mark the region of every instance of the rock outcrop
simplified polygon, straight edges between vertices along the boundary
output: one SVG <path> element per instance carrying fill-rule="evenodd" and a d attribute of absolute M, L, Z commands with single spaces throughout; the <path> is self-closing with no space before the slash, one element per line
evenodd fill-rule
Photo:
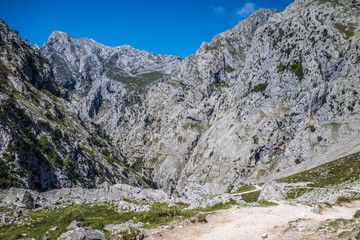
<path fill-rule="evenodd" d="M 279 184 L 273 181 L 267 181 L 263 186 L 259 196 L 258 201 L 264 200 L 269 201 L 271 201 L 275 200 L 276 201 L 283 200 L 287 199 L 287 194 L 283 187 Z"/>
<path fill-rule="evenodd" d="M 100 231 L 98 230 L 94 230 L 90 228 L 76 228 L 76 229 L 68 231 L 62 234 L 58 239 L 59 240 L 85 240 L 83 239 L 90 240 L 105 240 L 107 239 L 104 234 Z"/>

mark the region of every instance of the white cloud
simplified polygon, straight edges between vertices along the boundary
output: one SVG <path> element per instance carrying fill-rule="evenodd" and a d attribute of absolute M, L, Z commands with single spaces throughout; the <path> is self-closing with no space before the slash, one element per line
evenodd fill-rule
<path fill-rule="evenodd" d="M 255 4 L 253 3 L 245 3 L 245 4 L 241 9 L 236 12 L 237 15 L 243 18 L 245 18 L 249 16 L 250 15 L 255 12 Z"/>
<path fill-rule="evenodd" d="M 226 11 L 224 7 L 222 6 L 214 6 L 210 8 L 217 14 L 222 14 L 226 13 Z"/>

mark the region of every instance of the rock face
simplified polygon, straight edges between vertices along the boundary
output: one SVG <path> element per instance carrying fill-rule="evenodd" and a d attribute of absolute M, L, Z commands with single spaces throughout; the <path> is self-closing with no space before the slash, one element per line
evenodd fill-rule
<path fill-rule="evenodd" d="M 94 230 L 90 228 L 76 228 L 75 230 L 71 230 L 62 234 L 58 239 L 59 240 L 106 240 L 106 239 L 105 235 L 101 232 L 97 230 Z"/>
<path fill-rule="evenodd" d="M 76 166 L 76 181 L 66 174 L 65 168 L 48 163 L 41 165 L 46 177 L 37 181 L 45 186 L 52 187 L 58 182 L 61 186 L 79 185 L 84 182 L 88 185 L 94 181 L 96 186 L 102 181 L 127 183 L 140 186 L 160 187 L 171 195 L 191 199 L 199 198 L 203 195 L 224 193 L 230 185 L 236 186 L 248 181 L 269 179 L 289 174 L 311 166 L 343 156 L 360 150 L 359 80 L 360 72 L 360 35 L 359 8 L 356 1 L 324 1 L 297 0 L 283 11 L 261 9 L 231 29 L 214 37 L 211 43 L 203 43 L 197 53 L 183 60 L 172 56 L 157 55 L 134 49 L 129 46 L 107 47 L 86 38 L 74 39 L 65 33 L 54 32 L 40 52 L 48 58 L 49 64 L 44 60 L 44 70 L 31 89 L 52 93 L 51 98 L 47 95 L 48 106 L 41 100 L 52 120 L 34 113 L 34 118 L 49 121 L 53 130 L 61 116 L 68 118 L 76 131 L 71 133 L 70 144 L 61 141 L 63 147 L 58 149 L 46 130 L 46 125 L 33 129 L 35 136 L 45 135 L 61 159 L 67 159 Z M 3 129 L 3 140 L 5 148 L 13 137 Z M 20 90 L 24 81 L 18 81 L 12 85 Z M 32 189 L 35 185 L 19 176 Z M 13 33 L 3 34 L 3 40 L 9 35 L 16 39 Z M 7 166 L 12 158 L 3 157 Z M 4 57 L 0 57 L 4 64 L 10 68 Z M 52 77 L 51 70 L 56 83 L 46 80 Z M 18 170 L 21 161 L 16 155 Z M 17 74 L 8 74 L 12 80 Z M 67 112 L 59 108 L 64 105 Z"/>
<path fill-rule="evenodd" d="M 76 109 L 70 101 L 68 91 L 60 87 L 54 80 L 53 73 L 48 60 L 28 44 L 0 20 L 0 83 L 0 165 L 1 169 L 0 180 L 0 189 L 7 188 L 14 186 L 40 190 L 46 190 L 58 187 L 71 187 L 75 186 L 92 187 L 105 181 L 112 183 L 120 182 L 141 185 L 142 178 L 130 171 L 125 171 L 124 161 L 119 155 L 114 153 L 113 145 L 105 135 L 100 131 L 98 126 L 92 123 L 83 121 Z"/>
<path fill-rule="evenodd" d="M 283 200 L 287 199 L 287 195 L 286 192 L 281 185 L 273 181 L 267 181 L 263 186 L 258 199 L 259 201 L 262 200 L 270 201 L 275 200 Z"/>
<path fill-rule="evenodd" d="M 76 106 L 83 115 L 92 118 L 103 114 L 103 112 L 117 104 L 122 104 L 120 100 L 132 90 L 137 90 L 141 91 L 153 82 L 163 79 L 174 71 L 182 59 L 174 56 L 160 55 L 136 49 L 130 46 L 108 47 L 87 38 L 76 39 L 65 33 L 57 31 L 54 31 L 51 35 L 41 51 L 49 60 L 54 67 L 54 75 L 60 85 L 72 91 L 72 96 Z"/>

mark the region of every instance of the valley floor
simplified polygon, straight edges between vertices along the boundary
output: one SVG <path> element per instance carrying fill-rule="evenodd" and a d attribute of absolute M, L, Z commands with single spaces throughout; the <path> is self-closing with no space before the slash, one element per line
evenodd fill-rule
<path fill-rule="evenodd" d="M 194 224 L 188 223 L 174 223 L 175 228 L 171 230 L 162 228 L 153 229 L 148 232 L 152 233 L 148 239 L 177 240 L 234 240 L 271 239 L 339 239 L 354 236 L 360 231 L 359 226 L 359 220 L 353 218 L 354 214 L 360 207 L 360 201 L 356 201 L 342 206 L 334 206 L 323 209 L 320 214 L 315 212 L 313 207 L 297 204 L 290 204 L 287 202 L 279 202 L 279 205 L 268 207 L 251 207 L 233 208 L 228 210 L 220 211 L 206 217 L 208 223 L 198 223 Z"/>

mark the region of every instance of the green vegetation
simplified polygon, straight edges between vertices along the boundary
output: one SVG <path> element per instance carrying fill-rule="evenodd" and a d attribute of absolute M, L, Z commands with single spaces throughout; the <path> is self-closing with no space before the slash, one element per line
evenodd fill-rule
<path fill-rule="evenodd" d="M 277 180 L 279 182 L 293 183 L 302 182 L 312 182 L 311 186 L 316 187 L 327 187 L 336 185 L 341 183 L 348 182 L 352 182 L 360 179 L 360 152 L 350 155 L 319 166 L 299 173 L 288 177 Z"/>
<path fill-rule="evenodd" d="M 344 25 L 340 23 L 335 23 L 334 26 L 339 32 L 345 34 L 345 35 L 347 39 L 353 36 L 354 36 L 354 31 L 356 30 L 357 26 L 354 24 L 348 23 L 345 25 Z"/>
<path fill-rule="evenodd" d="M 295 62 L 291 64 L 290 67 L 290 68 L 295 74 L 297 76 L 301 79 L 300 80 L 302 79 L 304 75 L 302 66 L 302 62 Z"/>
<path fill-rule="evenodd" d="M 354 215 L 353 217 L 356 218 L 360 218 L 360 210 L 357 210 Z"/>
<path fill-rule="evenodd" d="M 353 220 L 355 219 L 346 219 L 341 218 L 337 219 L 328 223 L 329 227 L 336 228 L 337 228 L 341 225 L 347 224 L 355 221 Z"/>
<path fill-rule="evenodd" d="M 7 69 L 7 66 L 2 63 L 2 61 L 0 61 L 0 72 L 6 75 L 11 73 L 11 71 L 8 67 Z"/>
<path fill-rule="evenodd" d="M 225 69 L 225 70 L 227 73 L 231 73 L 231 72 L 235 71 L 235 69 L 231 67 L 232 66 L 226 64 Z"/>
<path fill-rule="evenodd" d="M 195 216 L 197 217 L 196 218 L 198 222 L 207 222 L 206 217 L 204 214 L 199 214 Z"/>
<path fill-rule="evenodd" d="M 202 130 L 202 125 L 198 124 L 191 123 L 187 123 L 183 125 L 183 127 L 185 130 L 192 129 L 193 129 L 199 132 Z"/>
<path fill-rule="evenodd" d="M 51 151 L 51 147 L 50 143 L 47 138 L 47 136 L 43 135 L 39 137 L 38 144 L 41 151 L 43 151 L 45 153 L 50 153 Z"/>
<path fill-rule="evenodd" d="M 132 165 L 131 167 L 136 171 L 139 172 L 141 172 L 143 164 L 143 159 L 141 158 L 136 158 L 136 160 Z"/>
<path fill-rule="evenodd" d="M 141 90 L 143 89 L 152 83 L 164 77 L 164 74 L 163 74 L 159 72 L 153 72 L 141 74 L 134 76 L 130 76 L 122 72 L 117 69 L 111 69 L 107 71 L 106 76 L 110 78 L 123 83 L 129 88 L 132 90 Z"/>
<path fill-rule="evenodd" d="M 256 93 L 260 92 L 264 92 L 266 89 L 268 85 L 268 84 L 266 81 L 265 83 L 259 84 L 255 86 L 254 87 L 251 91 L 252 92 L 258 92 Z"/>
<path fill-rule="evenodd" d="M 142 222 L 146 223 L 144 227 L 147 228 L 153 228 L 162 225 L 164 225 L 180 217 L 187 218 L 195 216 L 199 222 L 206 221 L 204 213 L 199 215 L 200 211 L 196 209 L 192 210 L 183 210 L 189 205 L 185 204 L 179 204 L 173 207 L 168 207 L 168 204 L 164 203 L 156 203 L 151 206 L 151 210 L 146 212 L 127 212 L 119 213 L 115 207 L 110 204 L 104 205 L 94 205 L 86 204 L 70 206 L 65 208 L 54 211 L 45 209 L 36 211 L 32 211 L 28 210 L 28 214 L 33 220 L 31 223 L 32 227 L 30 229 L 27 225 L 21 226 L 13 225 L 0 227 L 0 239 L 16 239 L 21 238 L 21 234 L 26 233 L 28 238 L 42 239 L 47 231 L 49 239 L 55 239 L 59 237 L 61 233 L 66 231 L 66 227 L 74 220 L 78 221 L 81 227 L 90 227 L 94 229 L 102 229 L 105 225 L 112 224 L 119 224 L 136 219 L 135 222 Z M 208 212 L 230 208 L 234 202 L 226 204 L 216 204 L 215 206 L 203 209 L 203 212 Z M 50 231 L 48 230 L 56 225 L 59 229 L 55 231 Z"/>
<path fill-rule="evenodd" d="M 4 160 L 0 158 L 0 189 L 6 189 L 17 185 L 18 184 L 18 180 L 17 179 L 14 175 L 15 175 L 13 170 L 9 167 L 7 163 L 3 161 Z"/>
<path fill-rule="evenodd" d="M 257 191 L 241 195 L 244 201 L 248 203 L 255 202 L 257 202 L 258 199 L 261 191 L 259 191 L 261 190 Z"/>
<path fill-rule="evenodd" d="M 255 190 L 257 188 L 254 186 L 249 185 L 245 185 L 243 186 L 242 186 L 239 188 L 238 189 L 236 192 L 237 193 L 241 193 Z"/>
<path fill-rule="evenodd" d="M 341 205 L 343 203 L 350 203 L 351 201 L 352 200 L 348 197 L 343 196 L 339 196 L 336 200 L 336 204 Z"/>
<path fill-rule="evenodd" d="M 286 65 L 280 64 L 278 68 L 280 72 L 283 72 L 287 70 L 291 70 L 295 75 L 299 77 L 300 80 L 302 80 L 304 76 L 302 65 L 302 62 L 293 62 L 293 63 L 289 65 L 290 64 Z"/>
<path fill-rule="evenodd" d="M 309 128 L 311 132 L 315 132 L 316 131 L 316 127 L 312 125 L 310 125 Z"/>
<path fill-rule="evenodd" d="M 290 199 L 295 199 L 312 190 L 313 189 L 303 188 L 294 188 L 290 189 L 287 193 L 287 198 Z"/>
<path fill-rule="evenodd" d="M 96 157 L 95 152 L 93 150 L 86 147 L 82 145 L 80 147 L 82 151 L 86 153 L 90 158 L 95 159 Z"/>
<path fill-rule="evenodd" d="M 218 203 L 213 206 L 209 207 L 209 206 L 204 209 L 202 209 L 204 213 L 205 212 L 210 212 L 222 210 L 231 208 L 234 204 L 236 204 L 234 200 L 231 199 L 229 203 Z"/>

